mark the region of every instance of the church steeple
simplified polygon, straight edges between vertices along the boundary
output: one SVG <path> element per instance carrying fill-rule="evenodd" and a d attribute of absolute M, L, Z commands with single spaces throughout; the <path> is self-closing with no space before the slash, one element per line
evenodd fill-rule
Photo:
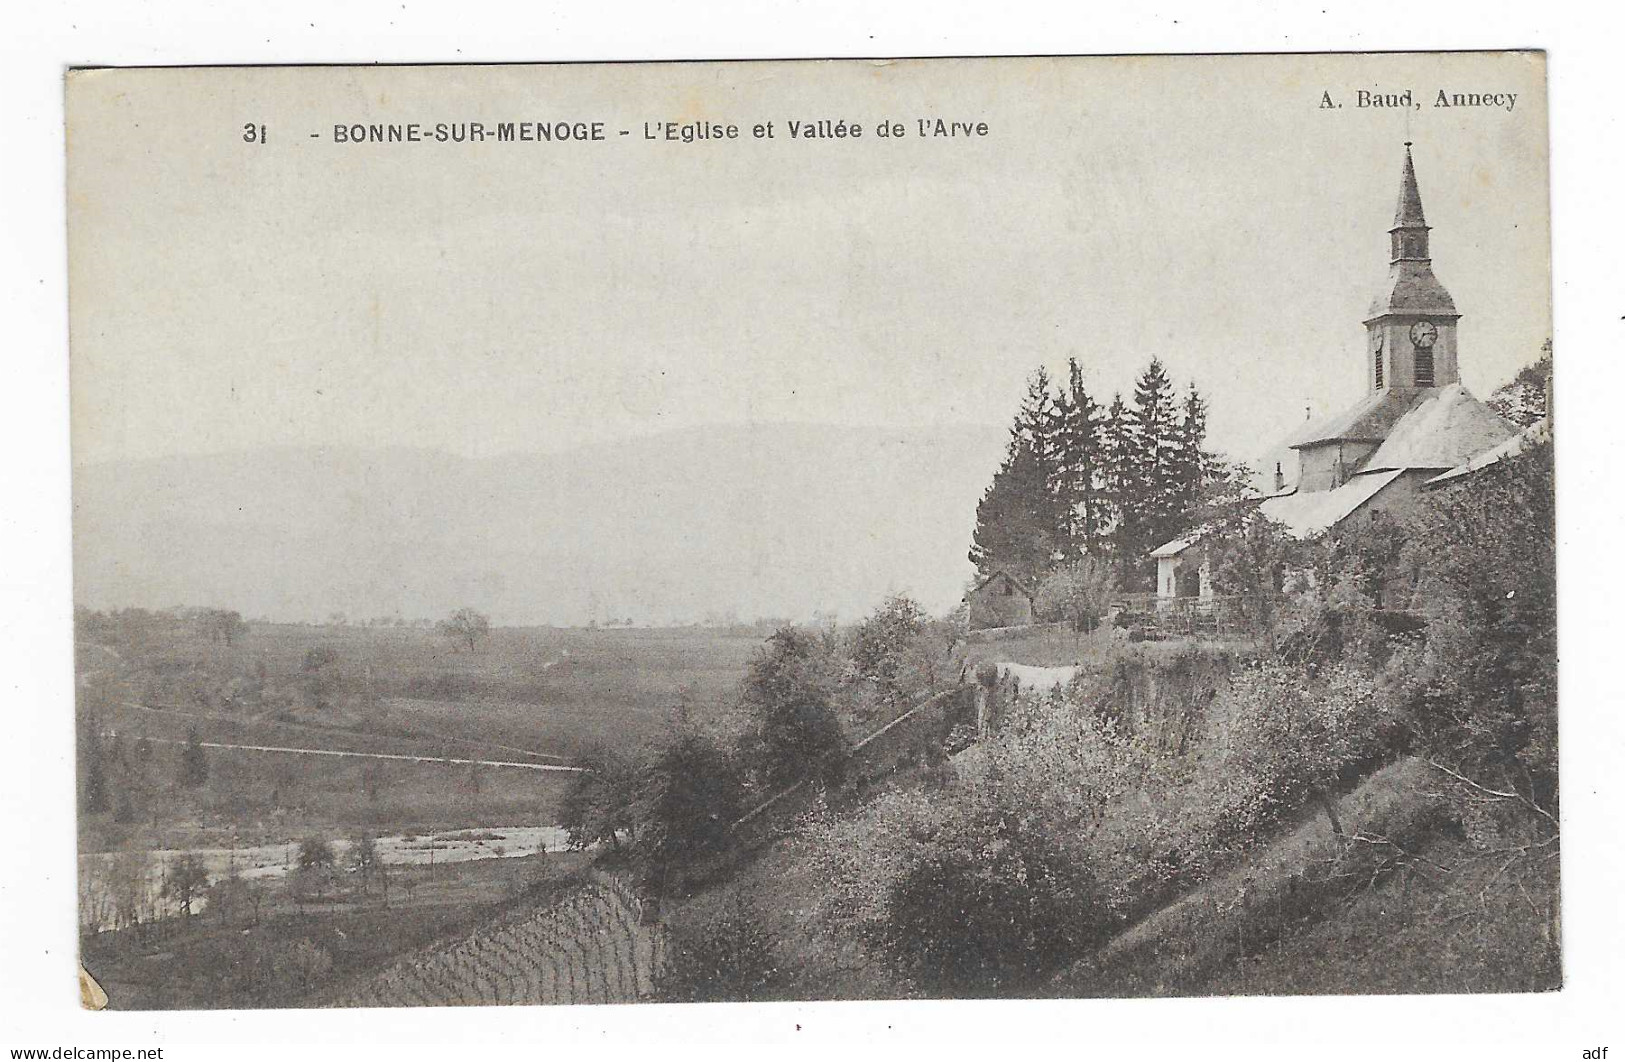
<path fill-rule="evenodd" d="M 1399 196 L 1393 227 L 1389 230 L 1391 237 L 1391 262 L 1396 263 L 1403 260 L 1424 261 L 1429 260 L 1428 237 L 1429 227 L 1426 223 L 1417 182 L 1411 150 L 1411 142 L 1407 141 Z"/>
<path fill-rule="evenodd" d="M 1430 227 L 1426 223 L 1410 144 L 1407 140 L 1394 222 L 1390 229 L 1391 251 L 1389 275 L 1366 317 L 1369 344 L 1368 389 L 1373 393 L 1396 389 L 1427 389 L 1459 382 L 1456 354 L 1456 322 L 1459 317 L 1451 296 L 1433 273 L 1429 244 Z"/>

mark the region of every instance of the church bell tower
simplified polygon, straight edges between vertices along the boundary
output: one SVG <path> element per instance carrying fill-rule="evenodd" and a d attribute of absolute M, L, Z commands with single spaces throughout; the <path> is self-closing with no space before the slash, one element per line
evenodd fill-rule
<path fill-rule="evenodd" d="M 1459 319 L 1452 298 L 1433 273 L 1429 245 L 1429 227 L 1426 223 L 1411 153 L 1411 142 L 1406 142 L 1398 204 L 1390 233 L 1390 267 L 1388 279 L 1372 305 L 1365 323 L 1368 335 L 1367 384 L 1371 393 L 1395 389 L 1437 388 L 1459 382 L 1455 328 Z"/>

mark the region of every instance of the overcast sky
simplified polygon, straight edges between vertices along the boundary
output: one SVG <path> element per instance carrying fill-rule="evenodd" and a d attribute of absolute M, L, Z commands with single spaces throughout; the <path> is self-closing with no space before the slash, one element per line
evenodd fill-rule
<path fill-rule="evenodd" d="M 1032 367 L 1078 357 L 1099 394 L 1125 388 L 1151 354 L 1211 396 L 1213 443 L 1239 457 L 1257 453 L 1303 418 L 1363 393 L 1364 310 L 1383 277 L 1404 139 L 1412 138 L 1438 275 L 1456 298 L 1463 380 L 1481 395 L 1535 357 L 1550 332 L 1543 66 L 1529 56 L 1462 56 L 954 61 L 943 62 L 167 72 L 77 80 L 70 94 L 70 211 L 75 439 L 77 461 L 307 444 L 410 445 L 470 455 L 567 449 L 631 434 L 713 423 L 801 421 L 885 425 L 1007 421 Z M 610 139 L 588 144 L 333 145 L 333 123 L 537 120 L 603 120 Z M 642 141 L 643 121 L 737 122 L 742 140 L 683 145 Z M 792 141 L 785 123 L 825 118 L 862 122 L 862 140 Z M 1518 93 L 1513 109 L 1432 107 L 1439 90 Z M 915 117 L 987 122 L 986 138 L 920 139 Z M 1413 90 L 1420 110 L 1357 108 L 1360 89 Z M 903 120 L 909 136 L 885 141 L 872 133 L 879 118 Z M 243 144 L 244 122 L 265 122 L 269 143 Z M 779 136 L 758 142 L 749 127 L 772 119 Z M 1325 90 L 1344 107 L 1319 108 Z"/>

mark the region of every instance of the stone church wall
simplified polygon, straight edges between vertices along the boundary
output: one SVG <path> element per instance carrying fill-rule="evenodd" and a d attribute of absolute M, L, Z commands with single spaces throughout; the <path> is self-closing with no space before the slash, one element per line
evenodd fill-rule
<path fill-rule="evenodd" d="M 1334 442 L 1299 450 L 1300 459 L 1299 492 L 1306 492 L 1330 490 L 1341 484 L 1337 482 L 1338 463 L 1341 456 L 1344 479 L 1356 473 L 1376 450 L 1377 443 L 1349 442 Z"/>

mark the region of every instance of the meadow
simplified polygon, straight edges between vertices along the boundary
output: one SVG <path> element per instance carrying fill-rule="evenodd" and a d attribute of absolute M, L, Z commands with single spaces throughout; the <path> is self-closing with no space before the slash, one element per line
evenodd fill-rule
<path fill-rule="evenodd" d="M 761 638 L 751 630 L 494 629 L 471 650 L 431 629 L 343 625 L 250 624 L 229 643 L 180 618 L 108 618 L 80 633 L 80 713 L 101 736 L 111 786 L 105 814 L 82 815 L 82 850 L 198 844 L 227 833 L 232 839 L 273 841 L 309 830 L 383 832 L 550 823 L 569 774 L 484 764 L 566 765 L 598 743 L 627 748 L 660 737 L 679 712 L 699 721 L 731 710 L 742 671 Z M 423 757 L 430 762 L 317 756 L 208 747 L 207 777 L 190 787 L 177 784 L 185 743 L 193 736 L 210 746 L 233 745 Z"/>

